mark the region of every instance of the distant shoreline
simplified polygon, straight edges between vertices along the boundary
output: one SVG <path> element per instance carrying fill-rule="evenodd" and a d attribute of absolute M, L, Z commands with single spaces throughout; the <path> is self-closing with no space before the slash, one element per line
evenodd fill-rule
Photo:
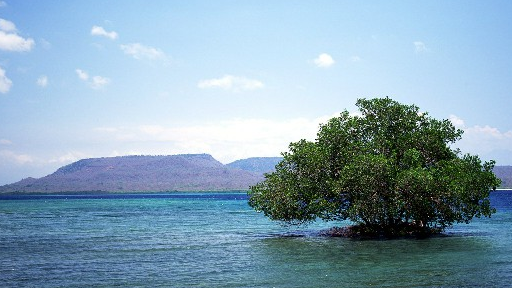
<path fill-rule="evenodd" d="M 180 191 L 158 192 L 102 192 L 88 193 L 84 192 L 80 193 L 76 192 L 60 193 L 8 193 L 0 194 L 0 201 L 5 200 L 39 200 L 82 199 L 142 199 L 149 198 L 164 199 L 168 198 L 172 199 L 179 198 L 192 198 L 223 199 L 227 198 L 232 199 L 248 199 L 247 191 L 237 190 L 231 191 Z"/>
<path fill-rule="evenodd" d="M 102 191 L 62 192 L 48 193 L 50 192 L 40 193 L 28 193 L 20 192 L 0 193 L 0 201 L 5 200 L 34 200 L 43 199 L 45 200 L 58 199 L 129 199 L 160 198 L 221 198 L 225 197 L 237 199 L 248 199 L 248 190 L 230 190 L 228 191 L 168 191 L 164 192 L 160 191 L 132 192 L 119 192 L 115 191 L 111 192 Z M 493 191 L 491 189 L 491 193 L 495 191 L 504 192 L 512 192 L 512 188 L 501 188 Z"/>

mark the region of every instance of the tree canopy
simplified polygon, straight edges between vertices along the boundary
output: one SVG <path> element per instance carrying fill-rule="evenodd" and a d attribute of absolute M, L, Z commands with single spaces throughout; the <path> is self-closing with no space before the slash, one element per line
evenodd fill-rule
<path fill-rule="evenodd" d="M 265 180 L 250 188 L 249 195 L 249 205 L 272 219 L 292 224 L 304 224 L 318 219 L 329 220 L 350 220 L 356 224 L 351 229 L 358 234 L 389 237 L 409 235 L 428 235 L 442 231 L 455 223 L 469 223 L 473 217 L 488 216 L 495 212 L 489 201 L 489 191 L 499 185 L 500 181 L 493 173 L 494 161 L 482 162 L 478 156 L 463 154 L 450 146 L 461 138 L 463 131 L 455 128 L 449 120 L 437 120 L 422 112 L 414 105 L 403 105 L 387 97 L 375 99 L 359 99 L 356 104 L 360 113 L 354 115 L 345 110 L 340 115 L 321 125 L 315 141 L 302 140 L 290 144 L 288 152 L 283 153 L 283 160 L 277 164 L 274 172 L 265 175 Z"/>

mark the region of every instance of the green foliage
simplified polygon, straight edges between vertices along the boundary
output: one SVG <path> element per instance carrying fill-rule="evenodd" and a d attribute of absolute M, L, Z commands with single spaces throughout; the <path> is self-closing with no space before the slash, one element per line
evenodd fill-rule
<path fill-rule="evenodd" d="M 499 185 L 500 181 L 493 173 L 494 161 L 482 163 L 478 156 L 461 155 L 460 151 L 452 149 L 449 145 L 460 139 L 463 131 L 455 128 L 449 120 L 435 120 L 426 113 L 420 113 L 418 106 L 401 104 L 387 97 L 380 99 L 358 99 L 357 104 L 361 115 L 350 115 L 347 111 L 321 125 L 315 142 L 303 140 L 290 144 L 288 152 L 283 153 L 283 159 L 276 167 L 275 172 L 266 175 L 265 180 L 252 187 L 249 192 L 249 204 L 270 218 L 292 224 L 303 224 L 317 219 L 330 220 L 351 220 L 357 224 L 357 229 L 371 235 L 398 236 L 408 234 L 428 234 L 440 231 L 455 223 L 463 222 L 468 223 L 473 217 L 488 216 L 495 212 L 488 199 L 490 189 Z"/>

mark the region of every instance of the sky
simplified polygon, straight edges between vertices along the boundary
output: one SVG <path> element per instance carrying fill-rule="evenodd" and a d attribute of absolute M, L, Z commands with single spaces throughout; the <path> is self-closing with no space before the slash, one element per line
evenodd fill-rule
<path fill-rule="evenodd" d="M 0 186 L 29 177 L 42 177 L 69 163 L 85 158 L 131 155 L 168 155 L 192 153 L 207 153 L 223 163 L 251 157 L 276 156 L 288 150 L 288 144 L 302 139 L 314 140 L 320 124 L 344 111 L 355 112 L 357 98 L 389 97 L 404 104 L 415 104 L 436 119 L 451 119 L 455 126 L 465 131 L 461 140 L 455 144 L 465 153 L 475 154 L 484 160 L 495 159 L 498 165 L 512 165 L 512 46 L 512 0 L 462 1 L 260 1 L 172 1 L 113 0 L 61 1 L 0 0 Z"/>

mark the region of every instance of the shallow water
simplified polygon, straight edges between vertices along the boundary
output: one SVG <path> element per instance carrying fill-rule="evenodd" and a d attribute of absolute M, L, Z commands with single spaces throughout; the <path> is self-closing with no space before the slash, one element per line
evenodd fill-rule
<path fill-rule="evenodd" d="M 468 225 L 458 225 L 448 230 L 444 236 L 421 240 L 363 241 L 318 236 L 319 231 L 336 224 L 322 222 L 299 229 L 279 226 L 248 207 L 245 194 L 228 193 L 204 194 L 98 195 L 84 197 L 76 195 L 26 197 L 22 199 L 0 200 L 0 287 L 110 287 L 114 286 L 147 287 L 426 287 L 506 287 L 512 282 L 512 192 L 499 192 L 492 193 L 492 202 L 498 211 L 491 219 L 477 219 Z"/>

